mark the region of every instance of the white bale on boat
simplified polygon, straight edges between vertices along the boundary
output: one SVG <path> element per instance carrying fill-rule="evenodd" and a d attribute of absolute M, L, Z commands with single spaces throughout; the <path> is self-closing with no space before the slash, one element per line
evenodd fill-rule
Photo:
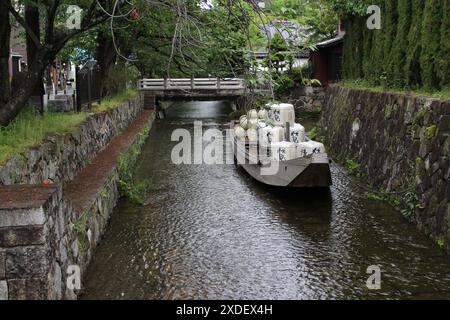
<path fill-rule="evenodd" d="M 259 129 L 267 127 L 267 123 L 263 122 L 265 121 L 258 120 L 257 125 L 257 129 Z"/>
<path fill-rule="evenodd" d="M 251 128 L 246 131 L 246 132 L 249 142 L 256 143 L 258 140 L 258 133 L 256 129 L 252 128 Z"/>
<path fill-rule="evenodd" d="M 290 134 L 291 142 L 297 143 L 304 142 L 305 140 L 305 129 L 302 125 L 298 123 L 294 123 L 294 125 L 290 127 Z"/>
<path fill-rule="evenodd" d="M 275 104 L 271 105 L 269 112 L 268 110 L 268 114 L 269 120 L 270 120 L 277 126 L 284 126 L 287 122 L 292 126 L 294 125 L 295 121 L 295 113 L 294 108 L 292 104 L 287 104 L 281 103 L 283 104 Z"/>
<path fill-rule="evenodd" d="M 326 152 L 324 144 L 319 142 L 310 140 L 311 141 L 308 141 L 310 145 L 311 145 L 313 149 L 313 153 L 326 153 Z"/>
<path fill-rule="evenodd" d="M 281 127 L 275 127 L 267 126 L 258 130 L 259 142 L 261 146 L 267 146 L 271 144 L 272 143 L 277 143 L 282 141 L 284 136 L 284 129 Z"/>
<path fill-rule="evenodd" d="M 248 111 L 247 116 L 248 119 L 258 119 L 258 111 L 256 109 L 252 109 Z"/>
<path fill-rule="evenodd" d="M 325 148 L 323 144 L 322 143 L 310 140 L 310 141 L 298 143 L 297 146 L 297 157 L 305 157 L 310 155 L 314 153 L 325 153 Z"/>
<path fill-rule="evenodd" d="M 245 128 L 244 130 L 240 125 L 236 125 L 234 128 L 234 133 L 237 138 L 241 139 L 245 138 L 246 134 Z"/>
<path fill-rule="evenodd" d="M 247 125 L 248 129 L 257 129 L 258 125 L 258 120 L 256 119 L 248 119 Z"/>
<path fill-rule="evenodd" d="M 267 111 L 264 109 L 260 109 L 258 112 L 258 118 L 262 120 L 266 120 L 267 118 Z"/>
<path fill-rule="evenodd" d="M 279 127 L 275 126 L 276 127 L 272 127 L 271 134 L 271 142 L 280 142 L 284 140 L 285 133 L 285 129 L 283 127 Z"/>
<path fill-rule="evenodd" d="M 239 122 L 241 127 L 245 130 L 249 129 L 248 128 L 248 123 L 247 116 L 241 116 Z"/>
<path fill-rule="evenodd" d="M 270 143 L 270 136 L 272 127 L 268 126 L 267 126 L 258 130 L 259 144 L 262 146 L 268 146 Z"/>
<path fill-rule="evenodd" d="M 296 151 L 297 147 L 295 143 L 283 141 L 284 142 L 272 143 L 271 146 L 271 160 L 276 161 L 288 161 L 297 158 L 297 154 Z"/>

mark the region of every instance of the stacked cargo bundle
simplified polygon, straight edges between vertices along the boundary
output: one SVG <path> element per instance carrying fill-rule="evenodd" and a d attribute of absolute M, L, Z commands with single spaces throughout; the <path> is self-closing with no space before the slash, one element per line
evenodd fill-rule
<path fill-rule="evenodd" d="M 305 157 L 314 153 L 325 153 L 325 149 L 323 144 L 307 139 L 305 133 L 305 128 L 300 124 L 295 122 L 295 114 L 293 105 L 283 103 L 279 104 L 268 104 L 259 110 L 253 109 L 239 119 L 239 124 L 235 126 L 234 133 L 237 138 L 242 140 L 246 140 L 250 143 L 259 143 L 260 148 L 271 150 L 268 154 L 271 160 L 276 161 L 287 161 L 302 157 Z"/>

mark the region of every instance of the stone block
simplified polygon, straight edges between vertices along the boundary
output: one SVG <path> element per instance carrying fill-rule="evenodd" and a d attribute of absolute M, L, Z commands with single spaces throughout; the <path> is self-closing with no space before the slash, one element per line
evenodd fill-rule
<path fill-rule="evenodd" d="M 69 112 L 74 110 L 73 105 L 73 100 L 71 96 L 57 95 L 54 100 L 49 100 L 47 106 L 47 110 L 53 112 Z"/>
<path fill-rule="evenodd" d="M 43 246 L 37 246 L 33 247 L 19 247 L 6 250 L 6 279 L 20 279 L 40 277 L 46 277 L 49 269 L 48 252 L 47 248 Z"/>
<path fill-rule="evenodd" d="M 45 221 L 45 217 L 44 212 L 42 208 L 33 208 L 31 209 L 14 209 L 10 210 L 6 209 L 0 210 L 0 227 L 22 226 L 33 225 L 42 225 Z"/>
<path fill-rule="evenodd" d="M 6 279 L 5 278 L 6 270 L 6 264 L 5 260 L 6 258 L 5 253 L 4 251 L 0 251 L 0 280 Z"/>
<path fill-rule="evenodd" d="M 23 246 L 41 244 L 45 243 L 44 229 L 42 225 L 40 226 L 11 227 L 0 228 L 0 247 L 8 247 Z"/>
<path fill-rule="evenodd" d="M 8 280 L 8 291 L 10 300 L 43 300 L 47 298 L 47 284 L 44 278 L 34 278 L 32 279 L 16 279 Z"/>
<path fill-rule="evenodd" d="M 8 285 L 6 280 L 2 280 L 1 282 L 0 280 L 0 300 L 8 300 Z"/>

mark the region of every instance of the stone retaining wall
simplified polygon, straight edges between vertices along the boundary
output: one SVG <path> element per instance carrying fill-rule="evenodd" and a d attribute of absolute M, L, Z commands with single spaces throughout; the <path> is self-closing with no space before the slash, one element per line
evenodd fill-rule
<path fill-rule="evenodd" d="M 67 288 L 67 279 L 74 272 L 74 268 L 79 268 L 81 281 L 85 271 L 99 242 L 119 197 L 119 187 L 120 175 L 117 165 L 95 194 L 89 196 L 94 199 L 82 213 L 78 212 L 60 185 L 43 186 L 25 185 L 19 185 L 0 187 L 0 199 L 11 199 L 0 204 L 0 299 L 18 300 L 31 299 L 76 299 L 80 291 L 76 288 Z M 142 145 L 142 136 L 134 142 Z M 28 199 L 27 195 L 33 195 L 32 199 Z"/>
<path fill-rule="evenodd" d="M 381 93 L 345 88 L 336 86 L 328 89 L 326 106 L 324 107 L 320 125 L 331 155 L 341 162 L 352 160 L 358 163 L 360 176 L 377 190 L 381 190 L 388 195 L 392 192 L 401 192 L 398 196 L 400 208 L 404 209 L 411 205 L 416 206 L 415 210 L 409 210 L 411 219 L 415 221 L 421 230 L 450 252 L 450 169 L 449 165 L 450 147 L 450 100 L 441 100 L 390 93 Z M 404 214 L 409 215 L 407 210 Z"/>
<path fill-rule="evenodd" d="M 140 114 L 143 108 L 139 94 L 135 99 L 123 103 L 117 107 L 101 113 L 92 114 L 81 124 L 76 132 L 63 135 L 51 135 L 44 142 L 20 155 L 16 155 L 0 167 L 0 185 L 25 184 L 40 184 L 45 178 L 57 183 L 70 181 L 83 168 L 123 129 Z"/>
<path fill-rule="evenodd" d="M 101 114 L 94 115 L 81 125 L 82 129 L 79 134 L 70 134 L 51 140 L 47 139 L 43 144 L 35 148 L 39 154 L 39 161 L 45 163 L 37 174 L 33 174 L 30 167 L 25 164 L 22 168 L 20 179 L 12 181 L 7 185 L 0 185 L 0 300 L 45 299 L 76 299 L 80 291 L 76 286 L 72 288 L 67 284 L 76 284 L 76 271 L 80 271 L 80 281 L 82 281 L 84 273 L 100 240 L 119 197 L 120 169 L 117 163 L 118 154 L 134 154 L 142 147 L 154 120 L 154 113 L 148 111 L 142 112 L 140 100 L 134 100 L 127 111 L 128 103 Z M 54 177 L 58 183 L 48 185 L 36 184 L 12 184 L 12 182 L 35 181 L 30 178 L 39 176 L 39 179 Z M 76 186 L 86 197 L 80 200 L 71 197 L 70 187 L 73 187 L 74 181 L 78 181 Z M 87 168 L 86 165 L 110 141 L 123 129 L 129 127 L 106 147 Z M 48 175 L 49 163 L 56 168 L 54 176 Z M 87 171 L 96 171 L 91 180 L 85 178 Z M 104 132 L 100 133 L 94 132 L 105 123 Z M 10 164 L 2 169 L 5 178 L 10 171 L 6 171 Z M 65 149 L 70 151 L 71 156 L 64 156 Z M 79 184 L 81 175 L 85 185 Z M 104 146 L 94 146 L 95 141 Z M 78 158 L 81 164 L 74 163 Z M 139 114 L 139 119 L 132 122 Z M 51 148 L 43 147 L 50 144 Z"/>
<path fill-rule="evenodd" d="M 316 87 L 308 86 L 304 87 L 295 88 L 288 93 L 290 94 L 283 94 L 278 100 L 284 102 L 293 104 L 297 112 L 319 112 L 325 104 L 326 100 L 326 95 L 324 87 Z"/>

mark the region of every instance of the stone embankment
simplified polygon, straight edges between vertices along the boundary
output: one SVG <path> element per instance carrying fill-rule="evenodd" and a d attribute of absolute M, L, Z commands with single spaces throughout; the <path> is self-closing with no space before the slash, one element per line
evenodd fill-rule
<path fill-rule="evenodd" d="M 93 251 L 99 242 L 119 196 L 120 173 L 117 158 L 131 150 L 136 151 L 142 146 L 154 119 L 154 111 L 143 109 L 140 97 L 124 103 L 117 107 L 98 114 L 93 114 L 73 133 L 48 137 L 44 142 L 21 155 L 13 157 L 4 166 L 0 167 L 0 299 L 76 299 L 79 292 L 79 283 L 91 259 Z M 53 181 L 48 185 L 41 184 L 43 180 Z"/>
<path fill-rule="evenodd" d="M 349 161 L 357 164 L 360 176 L 382 194 L 396 198 L 404 215 L 416 222 L 420 230 L 427 234 L 440 246 L 450 252 L 450 168 L 449 164 L 450 148 L 450 100 L 433 99 L 402 94 L 373 92 L 335 86 L 327 90 L 327 102 L 323 109 L 321 124 L 322 132 L 331 154 L 342 163 Z"/>

